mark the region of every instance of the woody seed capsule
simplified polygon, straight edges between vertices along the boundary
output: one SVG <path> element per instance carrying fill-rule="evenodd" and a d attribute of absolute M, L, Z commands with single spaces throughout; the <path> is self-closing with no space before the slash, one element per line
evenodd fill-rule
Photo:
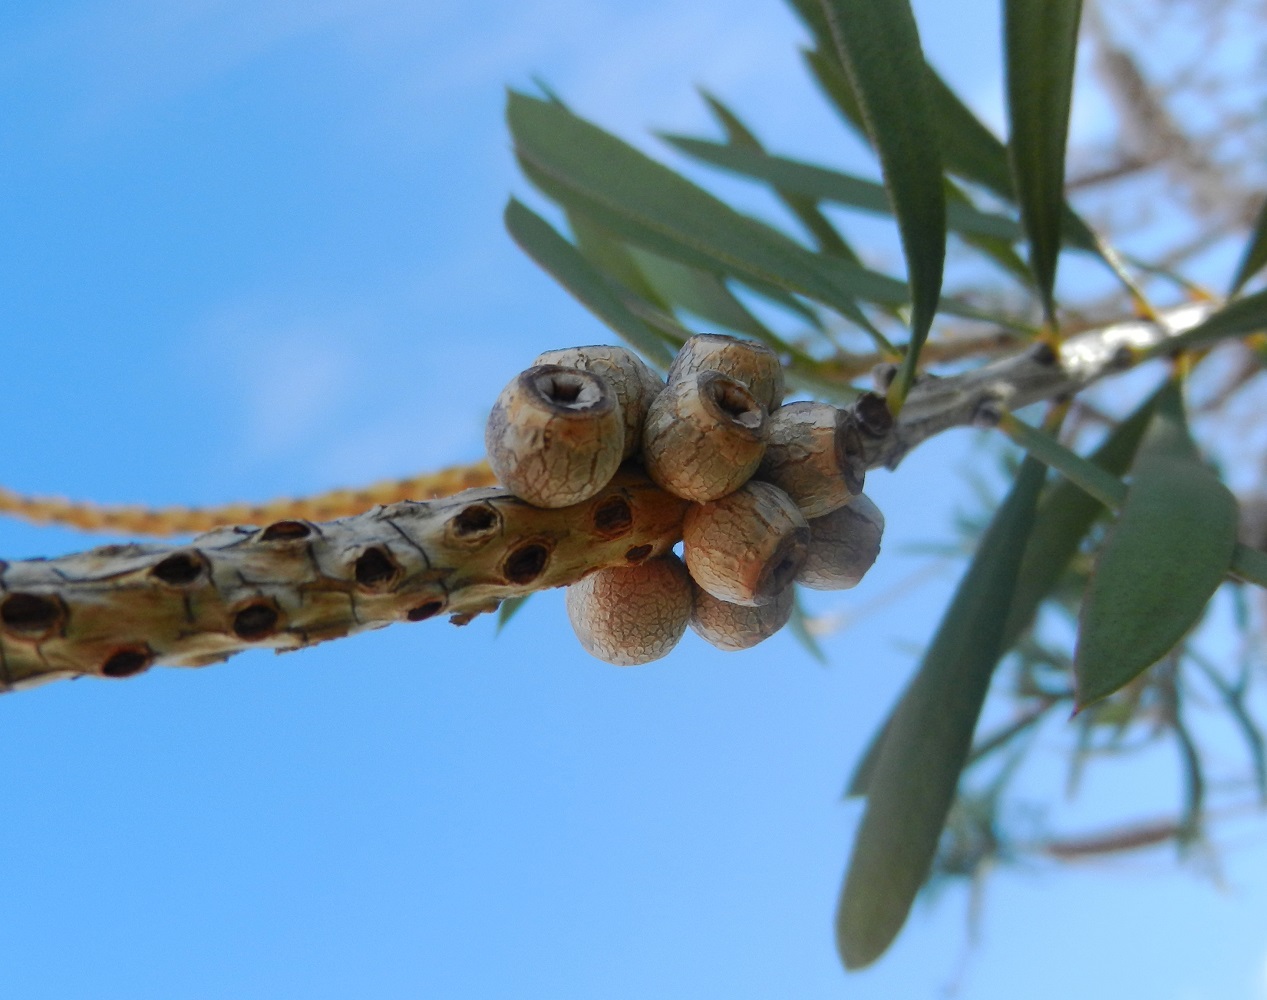
<path fill-rule="evenodd" d="M 827 403 L 804 401 L 783 406 L 770 416 L 767 449 L 756 474 L 759 478 L 778 486 L 790 496 L 808 520 L 819 517 L 841 507 L 860 494 L 864 485 L 865 465 L 861 435 L 850 411 L 839 409 Z"/>
<path fill-rule="evenodd" d="M 517 496 L 536 507 L 557 508 L 579 503 L 601 491 L 620 465 L 624 442 L 624 419 L 614 391 L 602 375 L 554 365 L 540 365 L 525 370 L 507 385 L 491 410 L 484 437 L 490 465 L 498 479 Z"/>
<path fill-rule="evenodd" d="M 716 501 L 688 508 L 683 524 L 684 559 L 694 581 L 713 597 L 730 603 L 756 607 L 772 603 L 791 583 L 805 561 L 810 528 L 796 506 L 784 492 L 768 483 L 752 480 L 733 493 Z"/>
<path fill-rule="evenodd" d="M 610 567 L 595 571 L 566 589 L 566 606 L 569 619 L 583 647 L 593 656 L 618 666 L 642 664 L 663 657 L 677 644 L 684 632 L 691 613 L 692 584 L 685 567 L 677 556 L 669 554 L 634 565 Z"/>
<path fill-rule="evenodd" d="M 641 445 L 643 426 L 648 408 L 653 400 L 665 386 L 663 380 L 633 352 L 622 347 L 599 345 L 546 351 L 533 362 L 537 365 L 557 365 L 596 373 L 606 378 L 614 390 L 624 416 L 625 440 L 622 458 L 631 458 Z"/>
<path fill-rule="evenodd" d="M 777 595 L 770 603 L 755 607 L 734 604 L 719 600 L 696 586 L 690 622 L 690 626 L 701 638 L 723 651 L 737 651 L 750 648 L 770 637 L 787 623 L 791 615 L 794 602 L 794 589 L 789 586 Z"/>
<path fill-rule="evenodd" d="M 863 494 L 845 506 L 827 515 L 809 521 L 810 538 L 807 558 L 796 578 L 797 582 L 813 589 L 824 590 L 848 589 L 856 585 L 875 562 L 879 552 L 884 526 L 884 517 L 872 501 Z"/>
<path fill-rule="evenodd" d="M 755 342 L 718 334 L 699 334 L 688 339 L 679 351 L 668 372 L 669 383 L 701 371 L 717 371 L 741 381 L 768 411 L 773 411 L 780 405 L 785 391 L 783 369 L 778 357 L 770 348 Z"/>
<path fill-rule="evenodd" d="M 765 450 L 766 412 L 743 384 L 718 372 L 699 372 L 671 383 L 651 404 L 645 425 L 642 456 L 647 473 L 661 487 L 674 495 L 700 503 L 718 499 L 739 488 L 755 471 Z"/>

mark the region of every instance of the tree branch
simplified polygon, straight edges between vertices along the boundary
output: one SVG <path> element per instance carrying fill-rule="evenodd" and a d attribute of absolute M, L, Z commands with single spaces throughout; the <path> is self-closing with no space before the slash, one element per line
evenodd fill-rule
<path fill-rule="evenodd" d="M 384 504 L 356 516 L 328 522 L 282 520 L 263 527 L 224 527 L 180 545 L 143 544 L 108 546 L 54 559 L 0 562 L 0 691 L 29 687 L 46 680 L 81 675 L 126 678 L 157 664 L 201 667 L 251 647 L 289 651 L 373 628 L 446 614 L 459 625 L 506 599 L 572 583 L 596 568 L 634 563 L 666 553 L 680 540 L 682 520 L 689 504 L 658 489 L 637 468 L 626 468 L 595 498 L 569 508 L 535 508 L 499 488 L 469 489 L 443 500 Z M 1160 325 L 1143 321 L 1118 324 L 1075 336 L 1063 344 L 1059 357 L 1043 344 L 967 373 L 944 378 L 926 377 L 913 388 L 896 424 L 878 395 L 865 395 L 856 409 L 865 437 L 867 467 L 894 467 L 911 448 L 948 428 L 996 420 L 1003 410 L 1078 391 L 1092 381 L 1135 363 L 1133 351 L 1151 346 L 1200 322 L 1212 307 L 1197 304 L 1168 312 Z"/>

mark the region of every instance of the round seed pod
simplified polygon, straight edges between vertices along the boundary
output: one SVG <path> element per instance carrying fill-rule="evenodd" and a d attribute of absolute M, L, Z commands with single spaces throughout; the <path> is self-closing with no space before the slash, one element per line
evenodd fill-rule
<path fill-rule="evenodd" d="M 854 587 L 874 563 L 879 553 L 884 524 L 883 514 L 867 496 L 861 495 L 845 506 L 827 515 L 809 521 L 810 539 L 807 559 L 795 579 L 799 583 L 817 590 L 839 590 Z"/>
<path fill-rule="evenodd" d="M 677 644 L 685 630 L 691 613 L 692 585 L 685 567 L 676 555 L 669 554 L 630 566 L 616 566 L 595 571 L 566 589 L 566 606 L 569 619 L 582 646 L 592 655 L 611 664 L 622 666 L 646 663 L 664 656 Z"/>
<path fill-rule="evenodd" d="M 579 503 L 599 492 L 615 474 L 623 453 L 624 419 L 614 390 L 602 375 L 554 365 L 531 367 L 514 378 L 500 394 L 490 414 L 484 435 L 489 461 L 495 475 L 513 494 L 538 507 L 555 508 Z"/>
<path fill-rule="evenodd" d="M 791 497 L 808 520 L 819 517 L 843 506 L 862 492 L 865 476 L 862 437 L 851 412 L 826 403 L 806 401 L 785 405 L 770 416 L 766 452 L 756 473 L 757 477 L 780 487 Z"/>
<path fill-rule="evenodd" d="M 614 390 L 624 416 L 625 440 L 622 458 L 630 458 L 636 453 L 641 443 L 643 426 L 649 405 L 664 387 L 664 381 L 632 351 L 616 346 L 596 345 L 548 351 L 537 357 L 535 365 L 557 365 L 596 373 L 606 378 Z"/>
<path fill-rule="evenodd" d="M 671 383 L 650 405 L 644 430 L 642 458 L 648 475 L 663 489 L 685 499 L 701 503 L 718 499 L 740 487 L 756 470 L 764 453 L 767 419 L 763 408 L 741 382 L 711 370 L 690 375 Z"/>
<path fill-rule="evenodd" d="M 736 379 L 746 385 L 757 400 L 771 412 L 780 405 L 785 391 L 783 368 L 776 353 L 762 344 L 725 335 L 713 334 L 700 334 L 690 337 L 679 351 L 668 372 L 669 383 L 701 371 L 717 371 Z"/>
<path fill-rule="evenodd" d="M 794 602 L 794 588 L 788 586 L 768 604 L 756 607 L 738 605 L 716 599 L 701 588 L 696 587 L 690 622 L 691 628 L 703 639 L 718 648 L 727 651 L 737 651 L 750 648 L 770 637 L 787 623 L 791 615 Z"/>
<path fill-rule="evenodd" d="M 772 603 L 791 583 L 806 559 L 810 530 L 803 515 L 787 495 L 772 484 L 752 480 L 733 493 L 717 501 L 688 508 L 683 525 L 684 557 L 694 582 L 715 598 L 735 604 L 756 607 Z"/>

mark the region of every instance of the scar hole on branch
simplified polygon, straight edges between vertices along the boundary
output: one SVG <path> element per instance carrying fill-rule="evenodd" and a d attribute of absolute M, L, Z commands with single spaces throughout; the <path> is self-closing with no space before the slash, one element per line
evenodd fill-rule
<path fill-rule="evenodd" d="M 381 591 L 390 589 L 399 579 L 403 572 L 399 565 L 388 550 L 380 545 L 366 549 L 354 562 L 354 578 L 361 587 L 370 590 Z"/>
<path fill-rule="evenodd" d="M 593 519 L 595 531 L 604 539 L 615 539 L 629 533 L 632 528 L 633 518 L 629 501 L 622 496 L 616 495 L 603 500 L 594 508 Z"/>
<path fill-rule="evenodd" d="M 533 582 L 544 571 L 549 555 L 549 548 L 539 540 L 521 544 L 506 557 L 502 567 L 503 575 L 509 583 L 523 585 Z"/>
<path fill-rule="evenodd" d="M 406 614 L 407 619 L 412 622 L 422 621 L 432 617 L 441 611 L 444 606 L 444 601 L 437 599 L 433 599 L 408 610 Z"/>
<path fill-rule="evenodd" d="M 100 668 L 102 675 L 111 678 L 126 678 L 142 672 L 152 664 L 153 653 L 146 644 L 118 649 L 109 655 Z"/>
<path fill-rule="evenodd" d="M 630 548 L 625 554 L 625 558 L 628 563 L 633 564 L 639 563 L 647 558 L 653 550 L 653 546 L 649 544 L 645 544 Z"/>
<path fill-rule="evenodd" d="M 265 600 L 258 600 L 243 607 L 234 614 L 232 627 L 235 634 L 244 641 L 257 641 L 267 638 L 276 631 L 280 614 L 272 602 Z"/>
<path fill-rule="evenodd" d="M 260 534 L 259 541 L 293 541 L 308 537 L 312 530 L 310 525 L 301 521 L 291 520 L 279 520 L 265 527 Z"/>
<path fill-rule="evenodd" d="M 10 632 L 29 638 L 42 638 L 48 636 L 62 623 L 65 614 L 63 605 L 56 599 L 28 593 L 12 593 L 0 605 L 0 623 Z"/>
<path fill-rule="evenodd" d="M 481 503 L 466 506 L 454 516 L 451 522 L 452 535 L 457 539 L 469 541 L 481 539 L 490 536 L 500 528 L 501 516 L 491 505 Z"/>
<path fill-rule="evenodd" d="M 187 586 L 197 580 L 204 570 L 205 564 L 200 554 L 196 552 L 177 552 L 163 559 L 150 570 L 150 574 L 162 582 L 174 586 Z"/>
<path fill-rule="evenodd" d="M 711 384 L 713 398 L 723 413 L 742 426 L 754 429 L 760 426 L 762 421 L 762 414 L 759 407 L 754 407 L 752 396 L 740 387 L 719 380 Z"/>

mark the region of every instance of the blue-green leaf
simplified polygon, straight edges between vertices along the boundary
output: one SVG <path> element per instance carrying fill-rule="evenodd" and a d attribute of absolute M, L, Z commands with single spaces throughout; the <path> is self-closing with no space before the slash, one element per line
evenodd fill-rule
<path fill-rule="evenodd" d="M 1032 457 L 1026 459 L 1008 496 L 994 516 L 915 676 L 889 722 L 868 782 L 866 808 L 853 850 L 836 920 L 838 946 L 847 969 L 865 966 L 880 956 L 901 929 L 917 891 L 926 878 L 972 742 L 973 733 L 994 669 L 1003 651 L 1001 644 L 1004 623 L 1046 469 Z"/>
<path fill-rule="evenodd" d="M 664 135 L 664 139 L 688 155 L 726 170 L 763 181 L 780 191 L 819 201 L 830 201 L 876 214 L 891 215 L 893 211 L 887 191 L 882 184 L 838 171 L 754 150 L 682 136 Z M 1021 236 L 1019 224 L 1005 216 L 981 211 L 963 197 L 946 203 L 948 229 L 964 234 L 1015 240 Z"/>
<path fill-rule="evenodd" d="M 1164 356 L 1173 352 L 1206 345 L 1225 339 L 1241 337 L 1267 329 L 1267 289 L 1230 302 L 1199 324 L 1174 337 L 1163 340 L 1145 353 L 1146 357 Z"/>
<path fill-rule="evenodd" d="M 1250 237 L 1246 244 L 1241 260 L 1228 292 L 1229 297 L 1235 296 L 1247 281 L 1267 266 L 1267 199 L 1265 199 L 1261 208 Z"/>
<path fill-rule="evenodd" d="M 1236 545 L 1238 513 L 1235 498 L 1210 468 L 1202 462 L 1187 431 L 1179 385 L 1172 382 L 1158 396 L 1156 411 L 1132 468 L 1132 478 L 1119 518 L 1104 542 L 1083 603 L 1074 665 L 1078 706 L 1088 705 L 1123 687 L 1172 649 L 1201 619 L 1206 605 L 1230 569 Z"/>
<path fill-rule="evenodd" d="M 1064 183 L 1066 147 L 1081 6 L 1081 0 L 1005 0 L 1005 48 L 1011 164 L 1023 224 L 1029 239 L 1031 264 L 1049 325 L 1055 326 L 1054 286 L 1065 211 Z"/>
<path fill-rule="evenodd" d="M 845 258 L 855 264 L 860 264 L 860 260 L 852 248 L 820 210 L 814 199 L 779 188 L 776 193 L 812 236 L 822 253 Z M 714 116 L 725 131 L 729 144 L 734 148 L 764 152 L 764 147 L 756 136 L 732 110 L 711 94 L 700 91 Z"/>
<path fill-rule="evenodd" d="M 510 199 L 505 211 L 505 224 L 512 237 L 539 265 L 554 277 L 583 304 L 627 341 L 633 347 L 664 368 L 672 359 L 673 353 L 648 325 L 636 316 L 581 253 L 544 219 L 515 199 Z"/>
<path fill-rule="evenodd" d="M 1004 648 L 1011 648 L 1029 625 L 1043 600 L 1053 591 L 1095 521 L 1106 513 L 1105 508 L 1091 496 L 1067 479 L 1061 478 L 1044 495 L 1025 553 L 1004 634 Z M 1150 397 L 1109 434 L 1088 460 L 1096 466 L 1115 476 L 1123 475 L 1130 466 L 1153 413 L 1154 399 Z"/>
<path fill-rule="evenodd" d="M 568 209 L 579 211 L 626 241 L 704 271 L 720 272 L 804 295 L 847 315 L 858 312 L 856 299 L 889 292 L 893 280 L 835 258 L 820 257 L 774 229 L 740 213 L 691 182 L 613 136 L 555 104 L 511 92 L 508 103 L 508 117 L 520 163 L 529 179 L 542 191 Z"/>
<path fill-rule="evenodd" d="M 527 601 L 531 594 L 511 597 L 502 601 L 498 609 L 495 634 L 500 634 L 501 632 Z"/>
<path fill-rule="evenodd" d="M 840 60 L 852 83 L 869 133 L 878 155 L 901 237 L 911 293 L 911 337 L 902 366 L 889 392 L 898 408 L 915 377 L 920 352 L 936 312 L 941 291 L 946 243 L 946 209 L 937 132 L 925 88 L 925 66 L 917 26 L 907 0 L 821 0 Z"/>

